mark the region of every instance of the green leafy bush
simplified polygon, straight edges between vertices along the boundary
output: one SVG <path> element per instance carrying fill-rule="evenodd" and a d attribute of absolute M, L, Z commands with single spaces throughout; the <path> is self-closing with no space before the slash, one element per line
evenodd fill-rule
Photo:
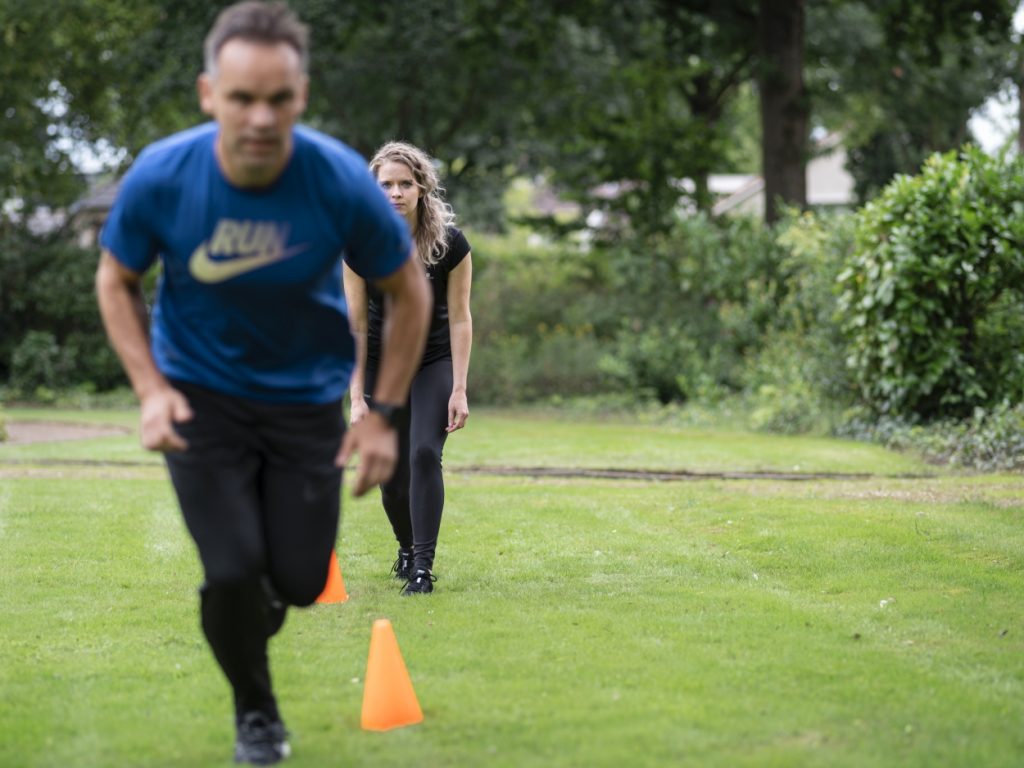
<path fill-rule="evenodd" d="M 523 392 L 527 380 L 521 363 L 528 357 L 529 344 L 525 337 L 491 331 L 488 335 L 475 334 L 468 379 L 468 394 L 471 406 L 475 404 L 510 405 L 524 401 Z"/>
<path fill-rule="evenodd" d="M 905 420 L 855 411 L 835 432 L 839 436 L 874 442 L 896 450 L 917 452 L 932 462 L 981 471 L 1018 471 L 1024 468 L 1024 403 L 1003 402 L 989 409 L 978 408 L 967 419 L 935 421 L 929 424 L 911 423 Z"/>
<path fill-rule="evenodd" d="M 669 233 L 637 235 L 588 247 L 546 244 L 515 230 L 503 238 L 474 235 L 474 309 L 475 343 L 470 376 L 474 399 L 481 403 L 537 401 L 558 398 L 628 395 L 638 402 L 654 400 L 664 404 L 700 398 L 716 398 L 740 388 L 745 355 L 756 348 L 775 311 L 780 293 L 778 267 L 782 253 L 771 232 L 752 219 L 711 220 L 699 215 L 679 221 Z"/>
<path fill-rule="evenodd" d="M 712 220 L 700 215 L 680 220 L 670 232 L 621 241 L 607 250 L 609 302 L 618 310 L 613 361 L 606 360 L 605 368 L 623 385 L 654 396 L 661 403 L 685 401 L 705 394 L 740 390 L 744 357 L 756 349 L 776 310 L 781 288 L 779 268 L 783 254 L 772 233 L 752 218 Z"/>
<path fill-rule="evenodd" d="M 785 353 L 783 346 L 775 346 L 760 356 L 758 364 L 762 371 L 773 364 L 767 358 L 774 358 L 773 383 L 764 383 L 750 393 L 750 409 L 749 426 L 756 430 L 788 434 L 798 434 L 816 431 L 823 431 L 827 418 L 820 393 L 814 389 L 800 369 L 799 358 Z"/>
<path fill-rule="evenodd" d="M 127 380 L 120 362 L 101 327 L 97 325 L 88 331 L 73 331 L 64 338 L 62 349 L 74 366 L 73 384 L 87 391 L 103 392 L 126 386 Z"/>
<path fill-rule="evenodd" d="M 51 390 L 59 388 L 66 379 L 67 374 L 71 367 L 71 362 L 61 349 L 54 335 L 48 331 L 32 330 L 25 334 L 22 340 L 12 353 L 10 383 L 17 392 L 28 395 L 41 388 Z"/>
<path fill-rule="evenodd" d="M 948 453 L 941 457 L 953 465 L 988 470 L 1018 470 L 1024 467 L 1024 403 L 1014 405 L 1004 402 L 990 409 L 976 409 L 970 420 L 958 424 L 949 443 Z"/>
<path fill-rule="evenodd" d="M 566 398 L 592 396 L 612 391 L 608 376 L 601 371 L 600 362 L 606 353 L 603 345 L 587 327 L 569 329 L 559 326 L 549 330 L 541 330 L 528 336 L 495 332 L 486 337 L 478 337 L 473 349 L 469 380 L 473 402 L 503 405 L 540 401 L 554 396 Z"/>
<path fill-rule="evenodd" d="M 712 220 L 701 215 L 679 220 L 670 232 L 598 243 L 590 249 L 531 242 L 523 232 L 496 239 L 474 235 L 474 320 L 476 341 L 470 375 L 474 398 L 480 403 L 505 403 L 582 397 L 604 402 L 610 396 L 627 396 L 637 403 L 699 402 L 710 406 L 745 392 L 754 394 L 759 428 L 799 431 L 822 427 L 821 414 L 832 407 L 832 400 L 849 399 L 851 387 L 842 367 L 843 340 L 835 321 L 835 276 L 853 237 L 850 219 L 793 215 L 780 229 L 771 230 L 750 218 Z M 822 404 L 808 412 L 808 402 Z"/>
<path fill-rule="evenodd" d="M 624 322 L 608 352 L 600 361 L 600 368 L 615 384 L 618 391 L 633 392 L 638 401 L 653 399 L 663 403 L 691 398 L 707 374 L 707 364 L 695 339 L 678 318 L 667 318 L 660 324 L 644 319 L 635 318 L 632 322 Z"/>
<path fill-rule="evenodd" d="M 854 218 L 846 214 L 819 215 L 790 211 L 776 227 L 776 241 L 783 253 L 779 266 L 780 290 L 774 313 L 757 346 L 746 358 L 743 381 L 752 410 L 749 425 L 758 430 L 788 433 L 829 432 L 843 410 L 852 404 L 854 393 L 852 381 L 843 364 L 846 344 L 836 317 L 837 294 L 836 278 L 852 247 Z"/>
<path fill-rule="evenodd" d="M 94 280 L 98 251 L 80 247 L 72 241 L 70 231 L 39 236 L 0 218 L 0 384 L 6 383 L 18 397 L 36 399 L 37 388 L 44 395 L 87 385 L 101 391 L 126 385 L 126 379 L 104 333 L 96 304 Z M 147 279 L 148 287 L 156 277 L 151 274 Z"/>
<path fill-rule="evenodd" d="M 474 402 L 504 405 L 542 400 L 555 395 L 564 397 L 589 396 L 610 391 L 613 386 L 609 377 L 600 370 L 599 363 L 611 345 L 608 329 L 613 328 L 613 307 L 606 301 L 607 287 L 601 275 L 602 265 L 573 243 L 553 244 L 532 236 L 522 229 L 516 229 L 501 237 L 470 233 L 474 259 L 473 315 L 475 339 L 470 370 L 470 396 Z"/>
<path fill-rule="evenodd" d="M 993 159 L 970 145 L 962 151 L 932 156 L 917 177 L 899 176 L 878 197 L 859 212 L 855 251 L 847 269 L 840 275 L 842 324 L 850 343 L 848 361 L 864 401 L 876 413 L 911 420 L 932 420 L 969 416 L 976 407 L 989 407 L 1003 400 L 1019 401 L 1024 393 L 1024 317 L 1024 159 Z"/>

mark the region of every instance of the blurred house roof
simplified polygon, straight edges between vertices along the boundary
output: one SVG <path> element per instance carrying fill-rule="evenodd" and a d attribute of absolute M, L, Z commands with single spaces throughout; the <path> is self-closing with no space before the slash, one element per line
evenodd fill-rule
<path fill-rule="evenodd" d="M 813 158 L 806 164 L 807 204 L 814 207 L 851 207 L 856 205 L 854 180 L 845 167 L 847 157 L 840 134 L 830 132 L 812 143 Z M 711 174 L 708 178 L 708 188 L 715 200 L 711 213 L 716 216 L 732 213 L 764 216 L 764 178 L 755 174 Z M 531 200 L 537 212 L 543 215 L 577 215 L 582 210 L 578 204 L 560 199 L 556 191 L 542 181 L 536 180 Z M 605 182 L 591 190 L 592 198 L 603 201 L 613 200 L 625 191 L 636 187 L 635 181 Z M 588 219 L 588 226 L 601 227 L 606 217 L 601 211 L 591 212 L 592 220 Z M 683 179 L 676 184 L 682 194 L 692 193 L 695 187 L 691 179 Z M 693 210 L 684 206 L 680 208 L 682 214 Z"/>
<path fill-rule="evenodd" d="M 856 205 L 854 180 L 845 167 L 847 157 L 840 133 L 828 133 L 812 143 L 813 158 L 807 163 L 806 172 L 808 206 L 844 207 Z M 716 199 L 712 209 L 713 215 L 740 213 L 761 216 L 764 212 L 764 179 L 756 174 L 711 174 L 708 179 L 708 189 Z M 113 204 L 121 183 L 120 179 L 97 184 L 71 207 L 69 212 L 72 219 L 84 214 L 103 219 Z M 544 215 L 566 214 L 571 215 L 581 209 L 577 203 L 560 199 L 555 191 L 544 183 L 535 186 L 531 204 Z M 603 183 L 593 190 L 593 196 L 600 200 L 613 199 L 624 191 L 635 187 L 635 182 L 624 181 Z M 691 180 L 682 180 L 680 189 L 686 190 L 693 186 Z"/>
<path fill-rule="evenodd" d="M 846 169 L 847 156 L 840 134 L 830 132 L 812 144 L 813 155 L 806 168 L 807 202 L 809 206 L 847 207 L 856 205 L 854 179 Z M 712 214 L 741 213 L 763 215 L 765 209 L 764 192 L 764 180 L 760 175 L 734 176 L 735 188 L 716 202 L 712 209 Z M 725 178 L 713 176 L 709 178 L 709 188 L 716 193 L 714 180 Z"/>
<path fill-rule="evenodd" d="M 69 211 L 72 217 L 82 213 L 92 213 L 105 214 L 112 207 L 121 183 L 121 179 L 99 183 L 92 187 L 87 194 L 75 202 L 71 207 Z"/>

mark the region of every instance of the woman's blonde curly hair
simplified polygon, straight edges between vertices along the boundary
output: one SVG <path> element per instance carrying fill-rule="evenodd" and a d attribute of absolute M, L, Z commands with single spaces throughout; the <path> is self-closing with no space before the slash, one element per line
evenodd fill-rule
<path fill-rule="evenodd" d="M 397 162 L 409 167 L 415 182 L 422 192 L 417 205 L 417 227 L 413 235 L 419 257 L 424 264 L 433 265 L 443 257 L 447 249 L 447 228 L 455 223 L 455 214 L 444 198 L 444 189 L 440 184 L 438 173 L 430 157 L 416 146 L 403 142 L 393 141 L 385 144 L 377 151 L 370 162 L 370 168 L 375 177 L 386 162 Z"/>

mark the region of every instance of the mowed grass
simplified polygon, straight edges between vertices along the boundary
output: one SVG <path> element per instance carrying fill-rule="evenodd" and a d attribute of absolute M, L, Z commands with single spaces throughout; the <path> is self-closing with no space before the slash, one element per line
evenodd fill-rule
<path fill-rule="evenodd" d="M 377 498 L 346 499 L 338 552 L 350 601 L 293 612 L 272 646 L 273 667 L 298 766 L 1013 766 L 1024 764 L 1024 479 L 1017 476 L 956 476 L 815 481 L 731 481 L 653 482 L 489 477 L 450 470 L 435 595 L 404 600 L 387 574 L 395 551 Z M 164 472 L 159 466 L 32 464 L 77 455 L 81 445 L 0 446 L 0 766 L 229 766 L 232 740 L 229 693 L 199 632 L 195 591 L 201 575 Z M 747 467 L 792 469 L 793 457 L 816 471 L 840 471 L 836 455 L 859 455 L 847 471 L 926 471 L 916 460 L 845 443 L 707 433 L 695 440 L 688 433 L 490 413 L 451 439 L 446 464 L 615 466 L 662 445 L 661 468 L 720 471 Z M 391 620 L 426 718 L 422 724 L 385 733 L 361 732 L 359 720 L 371 624 L 382 616 Z M 89 441 L 91 459 L 130 455 L 131 436 Z"/>
<path fill-rule="evenodd" d="M 528 412 L 474 409 L 467 431 L 452 436 L 445 449 L 445 466 L 450 469 L 465 467 L 554 467 L 576 469 L 684 470 L 694 472 L 874 473 L 890 476 L 910 474 L 942 474 L 915 456 L 893 453 L 871 444 L 820 438 L 779 436 L 724 430 L 695 429 L 634 423 L 623 420 L 592 422 Z M 134 436 L 117 439 L 81 440 L 72 442 L 0 446 L 0 460 L 14 461 L 49 460 L 106 460 L 162 464 L 157 456 L 143 452 Z M 133 410 L 79 412 L 41 409 L 13 409 L 6 412 L 9 421 L 38 421 L 103 424 L 134 428 L 138 414 Z"/>

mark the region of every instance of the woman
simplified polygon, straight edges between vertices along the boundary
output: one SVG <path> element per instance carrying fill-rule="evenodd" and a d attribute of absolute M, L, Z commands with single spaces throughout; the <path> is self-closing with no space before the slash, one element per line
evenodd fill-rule
<path fill-rule="evenodd" d="M 444 501 L 441 455 L 447 435 L 464 427 L 468 416 L 466 386 L 472 339 L 470 304 L 472 264 L 469 242 L 453 224 L 454 214 L 445 200 L 432 160 L 419 148 L 403 142 L 390 142 L 379 149 L 369 166 L 395 209 L 408 222 L 417 252 L 433 288 L 433 312 L 424 354 L 406 405 L 397 418 L 399 437 L 399 463 L 391 480 L 381 486 L 383 504 L 400 548 L 392 570 L 397 578 L 405 580 L 402 595 L 431 593 L 435 579 L 433 567 Z M 368 413 L 367 392 L 374 391 L 381 351 L 380 344 L 384 326 L 384 304 L 382 294 L 347 268 L 343 278 L 350 319 L 357 343 L 357 364 L 350 383 L 352 424 Z"/>

